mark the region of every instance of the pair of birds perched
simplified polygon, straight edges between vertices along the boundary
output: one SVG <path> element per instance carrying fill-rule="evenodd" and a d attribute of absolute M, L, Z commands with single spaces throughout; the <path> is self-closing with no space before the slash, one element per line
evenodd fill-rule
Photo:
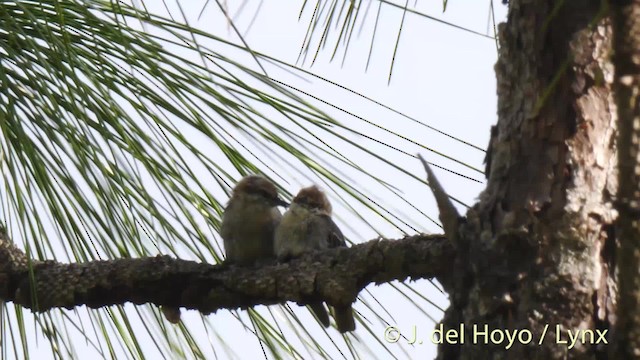
<path fill-rule="evenodd" d="M 221 236 L 224 241 L 227 261 L 244 265 L 253 264 L 257 261 L 275 256 L 281 260 L 299 256 L 306 252 L 342 246 L 346 246 L 343 234 L 331 218 L 332 207 L 326 195 L 315 185 L 301 189 L 293 199 L 288 211 L 282 216 L 277 206 L 288 206 L 286 202 L 279 197 L 275 185 L 264 177 L 251 174 L 237 183 L 224 213 L 221 228 Z M 351 305 L 334 308 L 334 317 L 338 329 L 341 333 L 356 330 Z M 311 309 L 322 324 L 327 328 L 330 324 L 329 317 L 322 301 L 309 304 Z"/>

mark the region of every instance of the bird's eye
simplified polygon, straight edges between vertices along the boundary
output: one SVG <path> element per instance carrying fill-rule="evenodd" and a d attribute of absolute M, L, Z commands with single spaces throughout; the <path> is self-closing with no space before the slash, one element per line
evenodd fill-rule
<path fill-rule="evenodd" d="M 267 191 L 263 190 L 261 190 L 257 193 L 267 199 L 272 199 L 274 196 Z"/>

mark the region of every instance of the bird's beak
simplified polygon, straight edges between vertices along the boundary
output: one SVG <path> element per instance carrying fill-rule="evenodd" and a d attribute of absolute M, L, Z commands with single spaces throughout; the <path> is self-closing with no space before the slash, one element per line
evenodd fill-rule
<path fill-rule="evenodd" d="M 290 204 L 279 197 L 277 197 L 275 201 L 275 204 L 278 206 L 288 207 Z"/>

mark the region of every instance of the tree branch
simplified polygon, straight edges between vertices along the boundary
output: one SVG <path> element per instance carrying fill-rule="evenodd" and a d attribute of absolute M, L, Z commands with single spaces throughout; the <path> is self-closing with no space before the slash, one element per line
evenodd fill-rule
<path fill-rule="evenodd" d="M 178 259 L 166 256 L 66 264 L 53 261 L 32 261 L 29 267 L 25 253 L 14 246 L 6 236 L 0 236 L 0 298 L 11 301 L 40 312 L 57 307 L 71 308 L 82 305 L 93 308 L 129 302 L 137 304 L 150 303 L 158 305 L 196 309 L 206 314 L 222 309 L 245 308 L 261 304 L 267 305 L 292 301 L 303 304 L 313 300 L 322 300 L 334 306 L 352 303 L 360 291 L 370 283 L 380 284 L 394 280 L 436 278 L 445 285 L 452 271 L 453 246 L 441 235 L 417 235 L 398 240 L 374 240 L 348 248 L 340 248 L 312 253 L 286 263 L 266 262 L 256 267 L 243 267 L 226 264 L 214 265 Z"/>
<path fill-rule="evenodd" d="M 431 168 L 424 158 L 419 153 L 417 156 L 422 163 L 427 174 L 427 180 L 430 188 L 436 200 L 439 212 L 439 219 L 441 220 L 446 236 L 455 248 L 460 248 L 458 233 L 460 225 L 460 215 L 446 192 L 436 177 Z"/>

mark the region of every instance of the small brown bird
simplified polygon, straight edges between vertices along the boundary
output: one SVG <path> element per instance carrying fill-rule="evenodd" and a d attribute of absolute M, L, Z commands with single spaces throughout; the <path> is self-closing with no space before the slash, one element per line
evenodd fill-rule
<path fill-rule="evenodd" d="M 265 178 L 257 175 L 250 175 L 242 179 L 235 187 L 224 213 L 220 232 L 224 242 L 227 261 L 245 265 L 250 265 L 261 259 L 269 258 L 274 256 L 274 232 L 282 216 L 276 206 L 288 206 L 287 202 L 279 198 L 275 185 Z M 180 309 L 168 306 L 162 306 L 161 309 L 163 314 L 168 321 L 176 325 L 180 320 Z"/>
<path fill-rule="evenodd" d="M 299 256 L 306 252 L 342 246 L 346 246 L 343 234 L 331 218 L 332 208 L 328 198 L 316 185 L 300 190 L 293 200 L 289 209 L 284 215 L 275 233 L 275 255 L 281 260 Z M 351 305 L 343 307 L 334 307 L 334 317 L 338 330 L 342 333 L 355 330 L 355 324 Z M 322 302 L 308 304 L 319 320 L 327 328 L 330 324 L 329 318 Z"/>
<path fill-rule="evenodd" d="M 258 260 L 273 257 L 274 253 L 274 232 L 282 217 L 277 206 L 289 206 L 286 202 L 279 197 L 275 185 L 264 177 L 256 175 L 250 175 L 240 180 L 233 190 L 232 195 L 224 211 L 220 234 L 224 242 L 227 261 L 244 265 L 254 264 Z"/>

